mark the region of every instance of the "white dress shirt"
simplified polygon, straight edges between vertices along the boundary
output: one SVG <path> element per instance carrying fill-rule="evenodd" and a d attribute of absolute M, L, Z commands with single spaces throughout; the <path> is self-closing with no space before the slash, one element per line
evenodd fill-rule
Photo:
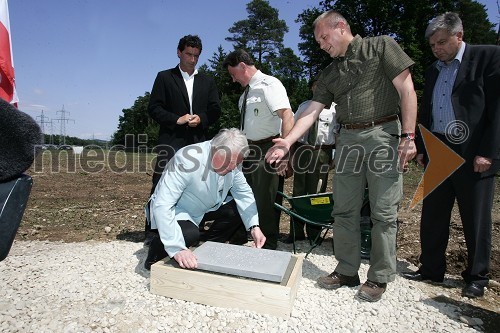
<path fill-rule="evenodd" d="M 190 75 L 186 72 L 182 71 L 180 65 L 178 66 L 185 83 L 188 94 L 189 101 L 190 107 L 190 114 L 193 114 L 192 103 L 193 90 L 194 80 L 195 75 L 199 73 L 197 69 L 195 69 L 192 75 Z"/>

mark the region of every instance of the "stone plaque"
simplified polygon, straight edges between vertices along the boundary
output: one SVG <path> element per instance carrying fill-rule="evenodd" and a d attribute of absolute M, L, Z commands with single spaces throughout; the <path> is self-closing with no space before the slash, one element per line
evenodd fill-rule
<path fill-rule="evenodd" d="M 198 269 L 208 271 L 275 282 L 281 283 L 286 275 L 292 257 L 291 253 L 273 250 L 252 248 L 252 247 L 212 242 L 206 242 L 193 251 L 197 258 L 198 264 Z"/>

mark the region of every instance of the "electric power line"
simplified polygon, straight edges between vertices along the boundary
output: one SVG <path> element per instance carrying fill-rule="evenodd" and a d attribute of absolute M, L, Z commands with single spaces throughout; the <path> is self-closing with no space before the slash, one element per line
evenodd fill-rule
<path fill-rule="evenodd" d="M 49 118 L 45 116 L 43 110 L 42 110 L 40 116 L 36 116 L 37 119 L 40 118 L 39 125 L 40 123 L 41 135 L 41 143 L 44 144 L 45 142 L 45 124 L 51 124 L 51 121 L 49 121 Z"/>
<path fill-rule="evenodd" d="M 60 140 L 59 144 L 61 145 L 65 145 L 66 129 L 66 123 L 69 121 L 73 121 L 74 123 L 74 119 L 65 118 L 67 117 L 65 116 L 70 114 L 70 112 L 65 110 L 63 105 L 61 110 L 60 110 L 55 113 L 60 114 L 60 118 L 54 120 L 58 121 L 60 124 Z"/>

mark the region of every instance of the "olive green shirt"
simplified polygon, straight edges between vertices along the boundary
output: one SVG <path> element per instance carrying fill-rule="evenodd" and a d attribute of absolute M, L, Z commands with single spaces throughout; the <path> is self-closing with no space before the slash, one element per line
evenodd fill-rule
<path fill-rule="evenodd" d="M 337 121 L 342 124 L 346 124 L 370 122 L 381 118 L 400 113 L 400 97 L 391 80 L 415 63 L 390 36 L 385 36 L 362 38 L 357 34 L 349 45 L 344 57 L 334 58 L 331 64 L 324 69 L 319 77 L 313 100 L 329 106 L 333 102 L 337 103 L 336 110 Z"/>

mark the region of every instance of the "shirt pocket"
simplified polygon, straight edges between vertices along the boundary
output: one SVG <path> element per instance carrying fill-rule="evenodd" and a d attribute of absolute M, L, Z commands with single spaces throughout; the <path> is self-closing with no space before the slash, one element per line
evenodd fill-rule
<path fill-rule="evenodd" d="M 256 96 L 252 96 L 247 99 L 247 105 L 250 104 L 261 103 L 262 101 L 261 97 Z"/>
<path fill-rule="evenodd" d="M 329 125 L 332 121 L 333 117 L 332 115 L 320 115 L 319 118 L 319 122 L 320 124 L 324 124 L 325 123 Z"/>

